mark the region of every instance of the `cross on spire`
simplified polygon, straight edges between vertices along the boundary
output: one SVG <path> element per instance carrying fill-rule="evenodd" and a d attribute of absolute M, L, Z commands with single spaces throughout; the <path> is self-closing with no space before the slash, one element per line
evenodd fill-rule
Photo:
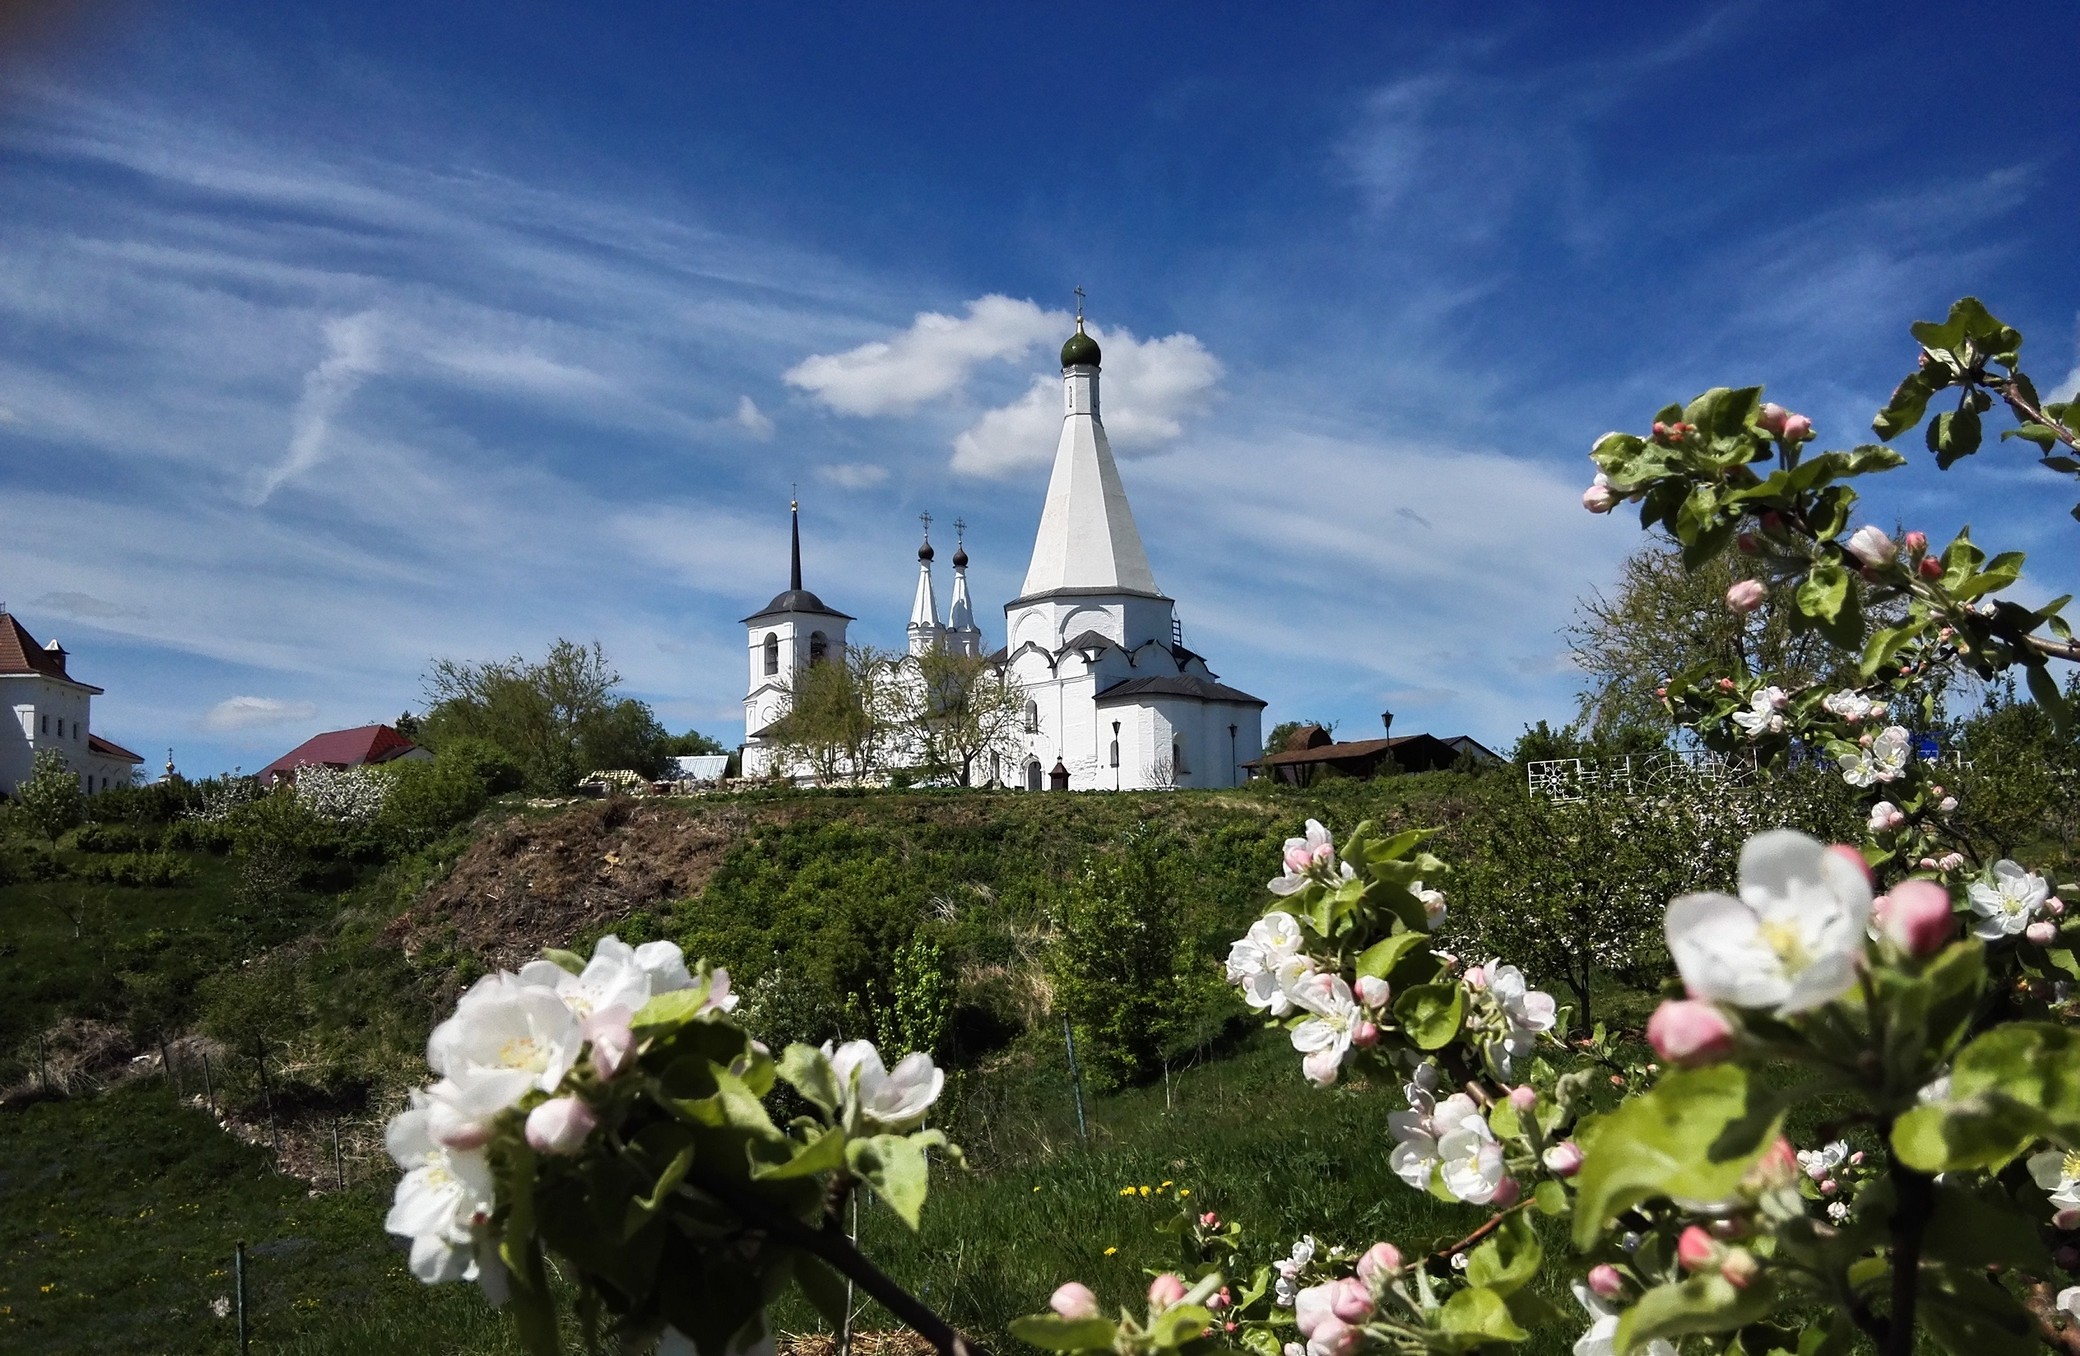
<path fill-rule="evenodd" d="M 965 523 L 964 519 L 957 518 L 954 525 L 957 533 L 957 545 L 964 543 L 964 539 Z"/>
<path fill-rule="evenodd" d="M 928 542 L 929 538 L 929 529 L 933 519 L 929 511 L 920 513 L 919 520 L 923 528 L 926 541 Z"/>
<path fill-rule="evenodd" d="M 1076 310 L 1076 322 L 1080 332 L 1084 325 L 1083 305 L 1085 294 L 1084 289 L 1079 285 L 1073 290 L 1077 299 Z"/>

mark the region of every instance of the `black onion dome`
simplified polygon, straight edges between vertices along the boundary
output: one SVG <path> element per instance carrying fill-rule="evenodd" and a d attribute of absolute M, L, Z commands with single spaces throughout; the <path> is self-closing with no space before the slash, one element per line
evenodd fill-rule
<path fill-rule="evenodd" d="M 1061 349 L 1061 364 L 1063 368 L 1080 365 L 1099 366 L 1101 358 L 1101 349 L 1097 342 L 1079 327 L 1078 331 L 1067 340 Z"/>
<path fill-rule="evenodd" d="M 935 556 L 935 552 L 928 539 L 920 547 L 918 553 L 918 559 L 923 562 L 931 562 Z"/>
<path fill-rule="evenodd" d="M 969 559 L 963 545 L 958 545 L 951 563 L 957 568 L 965 569 L 969 563 Z"/>

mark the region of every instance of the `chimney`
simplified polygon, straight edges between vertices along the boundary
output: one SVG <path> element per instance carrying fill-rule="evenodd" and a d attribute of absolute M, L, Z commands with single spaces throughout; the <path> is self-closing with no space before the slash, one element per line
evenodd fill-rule
<path fill-rule="evenodd" d="M 1391 729 L 1395 714 L 1390 711 L 1384 711 L 1381 716 L 1385 733 L 1391 737 Z"/>

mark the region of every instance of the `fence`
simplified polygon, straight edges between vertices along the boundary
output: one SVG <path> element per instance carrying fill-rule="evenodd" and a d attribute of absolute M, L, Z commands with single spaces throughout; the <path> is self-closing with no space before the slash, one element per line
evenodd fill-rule
<path fill-rule="evenodd" d="M 1561 803 L 1579 802 L 1593 795 L 1639 795 L 1689 781 L 1725 782 L 1751 778 L 1756 768 L 1752 760 L 1735 759 L 1703 750 L 1661 750 L 1645 754 L 1533 761 L 1527 764 L 1527 793 Z"/>

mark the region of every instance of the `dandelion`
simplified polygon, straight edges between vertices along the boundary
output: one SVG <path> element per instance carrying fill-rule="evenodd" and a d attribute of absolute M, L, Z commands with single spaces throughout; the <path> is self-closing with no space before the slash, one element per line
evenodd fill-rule
<path fill-rule="evenodd" d="M 1104 1251 L 1104 1256 L 1111 1256 L 1117 1253 L 1118 1250 L 1116 1246 L 1108 1246 Z"/>
<path fill-rule="evenodd" d="M 1036 1185 L 1032 1187 L 1032 1193 L 1038 1193 L 1041 1189 L 1040 1185 Z"/>
<path fill-rule="evenodd" d="M 1139 1194 L 1143 1198 L 1147 1198 L 1151 1193 L 1151 1189 L 1148 1185 L 1143 1185 L 1138 1188 Z"/>
<path fill-rule="evenodd" d="M 1177 1193 L 1180 1198 L 1189 1197 L 1191 1193 L 1189 1188 L 1180 1188 Z"/>

